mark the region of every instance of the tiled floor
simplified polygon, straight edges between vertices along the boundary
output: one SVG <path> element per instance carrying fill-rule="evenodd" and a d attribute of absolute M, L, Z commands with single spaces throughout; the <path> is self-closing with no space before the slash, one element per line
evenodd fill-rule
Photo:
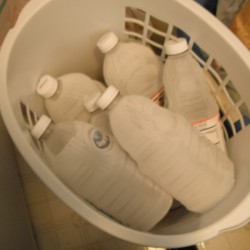
<path fill-rule="evenodd" d="M 103 232 L 90 224 L 78 215 L 66 205 L 57 198 L 40 180 L 33 172 L 19 153 L 16 152 L 21 179 L 23 184 L 23 188 L 32 222 L 35 237 L 40 250 L 155 250 L 155 248 L 151 248 L 144 246 L 140 246 L 120 240 Z M 211 240 L 199 244 L 199 250 L 250 250 L 250 223 L 248 225 L 240 229 L 225 233 Z"/>

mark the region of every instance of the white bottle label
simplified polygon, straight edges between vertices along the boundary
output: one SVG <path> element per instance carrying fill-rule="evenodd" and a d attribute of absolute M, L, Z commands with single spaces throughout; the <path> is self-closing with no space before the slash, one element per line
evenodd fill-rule
<path fill-rule="evenodd" d="M 192 123 L 192 126 L 196 128 L 208 139 L 214 144 L 218 146 L 222 151 L 226 152 L 225 142 L 224 140 L 224 136 L 220 120 L 220 118 L 219 114 L 217 114 L 207 119 L 206 119 L 198 121 Z"/>
<path fill-rule="evenodd" d="M 109 136 L 105 134 L 105 135 L 99 130 L 98 129 L 94 129 L 91 133 L 91 137 L 93 141 L 95 146 L 99 149 L 108 149 L 110 147 L 111 143 Z"/>

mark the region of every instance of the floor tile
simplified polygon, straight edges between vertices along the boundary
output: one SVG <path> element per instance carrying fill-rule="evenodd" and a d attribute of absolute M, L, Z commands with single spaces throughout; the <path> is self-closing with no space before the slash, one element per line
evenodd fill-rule
<path fill-rule="evenodd" d="M 54 226 L 53 219 L 50 212 L 49 207 L 47 202 L 41 202 L 39 203 L 34 204 L 30 206 L 29 205 L 29 210 L 31 217 L 32 222 L 34 230 L 37 231 L 46 230 L 49 228 L 53 228 Z"/>
<path fill-rule="evenodd" d="M 117 240 L 118 249 L 121 250 L 145 250 L 148 249 L 144 246 L 143 246 L 136 244 L 128 242 L 123 240 L 117 239 L 116 242 Z"/>
<path fill-rule="evenodd" d="M 48 201 L 49 206 L 54 222 L 56 226 L 57 227 L 61 225 L 66 223 L 75 221 L 79 218 L 73 210 L 68 207 L 68 206 L 59 199 L 57 198 Z"/>
<path fill-rule="evenodd" d="M 83 246 L 86 246 L 92 243 L 89 235 L 88 224 L 81 224 L 80 231 L 80 235 L 82 240 Z"/>
<path fill-rule="evenodd" d="M 49 200 L 58 199 L 58 198 L 54 193 L 54 192 L 49 189 L 51 188 L 48 188 L 45 184 L 45 192 L 47 200 Z"/>
<path fill-rule="evenodd" d="M 61 250 L 58 238 L 56 232 L 53 230 L 51 230 L 46 232 L 38 234 L 37 237 L 37 242 L 39 250 Z"/>
<path fill-rule="evenodd" d="M 59 241 L 61 249 L 62 250 L 71 250 L 73 249 L 82 247 L 82 243 L 81 236 L 79 229 L 79 228 L 73 225 L 68 225 L 70 226 L 61 227 L 61 228 L 56 230 L 56 231 Z"/>
<path fill-rule="evenodd" d="M 205 250 L 234 250 L 231 247 L 229 242 L 225 234 L 222 234 L 212 239 L 205 242 L 204 241 L 205 248 L 206 246 Z M 239 249 L 237 250 L 242 250 L 240 249 Z"/>
<path fill-rule="evenodd" d="M 34 180 L 24 182 L 23 185 L 25 195 L 27 203 L 31 205 L 37 203 L 44 201 L 48 200 L 47 199 L 45 188 L 44 184 L 38 179 L 32 179 Z"/>
<path fill-rule="evenodd" d="M 229 241 L 232 248 L 232 250 L 250 250 L 250 232 L 249 228 L 245 227 L 241 227 L 243 228 L 237 229 L 233 231 L 228 232 L 227 235 L 228 241 Z"/>
<path fill-rule="evenodd" d="M 89 250 L 119 250 L 118 246 L 116 245 L 116 241 L 114 240 L 105 240 L 107 241 L 103 241 L 92 244 L 88 246 L 87 245 L 88 249 Z"/>
<path fill-rule="evenodd" d="M 89 238 L 89 243 L 92 244 L 100 241 L 109 240 L 113 238 L 112 236 L 95 227 L 90 224 L 87 227 L 88 234 Z"/>
<path fill-rule="evenodd" d="M 20 174 L 22 181 L 25 182 L 27 180 L 34 179 L 38 179 L 37 175 L 34 172 L 23 157 L 18 150 L 14 147 L 16 159 L 18 167 L 18 170 Z"/>

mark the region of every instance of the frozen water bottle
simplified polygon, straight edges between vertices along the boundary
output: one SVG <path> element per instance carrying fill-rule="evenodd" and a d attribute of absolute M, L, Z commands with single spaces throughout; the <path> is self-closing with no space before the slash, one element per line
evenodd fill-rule
<path fill-rule="evenodd" d="M 107 132 L 111 132 L 108 120 L 106 114 L 97 111 L 91 113 L 85 109 L 84 102 L 91 96 L 100 93 L 105 89 L 104 85 L 100 82 L 92 79 L 86 75 L 81 73 L 72 73 L 61 76 L 57 79 L 49 75 L 42 76 L 38 83 L 36 90 L 38 94 L 44 98 L 46 110 L 54 122 L 77 120 L 88 122 L 96 126 L 101 128 Z"/>
<path fill-rule="evenodd" d="M 42 142 L 45 157 L 54 173 L 68 186 L 79 195 L 95 206 L 120 222 L 140 230 L 149 230 L 167 214 L 172 202 L 172 198 L 168 195 L 155 184 L 140 173 L 135 163 L 120 147 L 113 138 L 90 124 L 79 121 L 60 122 L 55 124 L 47 116 L 42 115 L 31 131 L 31 134 Z"/>
<path fill-rule="evenodd" d="M 165 63 L 163 71 L 163 82 L 165 90 L 165 95 L 166 99 L 164 103 L 168 103 L 168 109 L 174 112 L 181 114 L 195 127 L 207 138 L 224 151 L 226 151 L 223 130 L 220 122 L 219 107 L 215 99 L 212 95 L 207 84 L 204 72 L 199 64 L 193 57 L 189 51 L 188 45 L 186 39 L 180 37 L 177 41 L 167 40 L 164 45 L 165 51 L 168 56 Z"/>
<path fill-rule="evenodd" d="M 104 58 L 103 69 L 104 78 L 107 85 L 115 86 L 120 91 L 122 95 L 139 94 L 148 97 L 157 101 L 157 98 L 160 98 L 163 91 L 161 78 L 162 66 L 162 61 L 154 53 L 152 49 L 138 42 L 132 41 L 128 42 L 122 41 L 112 32 L 108 32 L 99 39 L 96 46 L 105 54 Z"/>
<path fill-rule="evenodd" d="M 79 120 L 92 123 L 93 125 L 100 126 L 107 131 L 110 131 L 107 115 L 99 112 L 90 113 L 85 109 L 84 102 L 89 96 L 94 94 L 99 93 L 105 89 L 104 85 L 100 82 L 92 79 L 86 75 L 81 73 L 72 73 L 61 76 L 57 79 L 49 75 L 46 75 L 40 78 L 36 89 L 37 93 L 44 98 L 45 106 L 48 113 L 54 122 L 66 121 L 75 120 Z"/>
<path fill-rule="evenodd" d="M 108 111 L 111 128 L 115 137 L 124 150 L 135 160 L 141 172 L 156 183 L 174 198 L 180 202 L 189 210 L 194 212 L 203 213 L 218 204 L 232 189 L 234 185 L 234 168 L 233 164 L 226 154 L 204 137 L 181 115 L 173 113 L 165 108 L 159 106 L 150 99 L 140 96 L 131 95 L 122 97 L 118 95 L 118 90 L 111 86 L 97 99 L 96 104 L 102 109 Z"/>

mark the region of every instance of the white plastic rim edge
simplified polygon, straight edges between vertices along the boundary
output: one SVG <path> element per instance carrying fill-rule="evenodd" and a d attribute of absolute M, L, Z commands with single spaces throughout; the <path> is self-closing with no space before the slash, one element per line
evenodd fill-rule
<path fill-rule="evenodd" d="M 27 139 L 18 125 L 9 101 L 7 87 L 5 84 L 7 79 L 8 63 L 12 47 L 21 30 L 30 19 L 34 15 L 47 4 L 51 0 L 31 0 L 23 9 L 14 28 L 10 30 L 5 39 L 0 52 L 0 104 L 2 116 L 8 130 L 19 151 L 24 155 L 29 165 L 46 184 L 54 192 L 68 205 L 80 215 L 94 225 L 112 235 L 131 242 L 158 247 L 181 247 L 194 244 L 215 237 L 222 231 L 233 229 L 246 223 L 249 221 L 249 217 L 245 211 L 249 211 L 250 203 L 250 195 L 232 211 L 224 217 L 212 225 L 189 233 L 176 235 L 156 235 L 149 232 L 142 232 L 128 228 L 115 222 L 87 204 L 83 203 L 81 199 L 67 188 L 47 167 L 34 151 L 27 141 Z M 174 0 L 189 9 L 191 8 L 194 13 L 202 18 L 209 18 L 210 16 L 206 17 L 206 12 L 190 0 L 186 1 Z M 250 59 L 246 55 L 246 51 L 240 43 L 229 32 L 225 32 L 223 27 L 223 36 L 227 36 L 236 46 L 239 52 L 246 61 Z M 219 22 L 211 20 L 212 25 L 220 26 Z"/>

